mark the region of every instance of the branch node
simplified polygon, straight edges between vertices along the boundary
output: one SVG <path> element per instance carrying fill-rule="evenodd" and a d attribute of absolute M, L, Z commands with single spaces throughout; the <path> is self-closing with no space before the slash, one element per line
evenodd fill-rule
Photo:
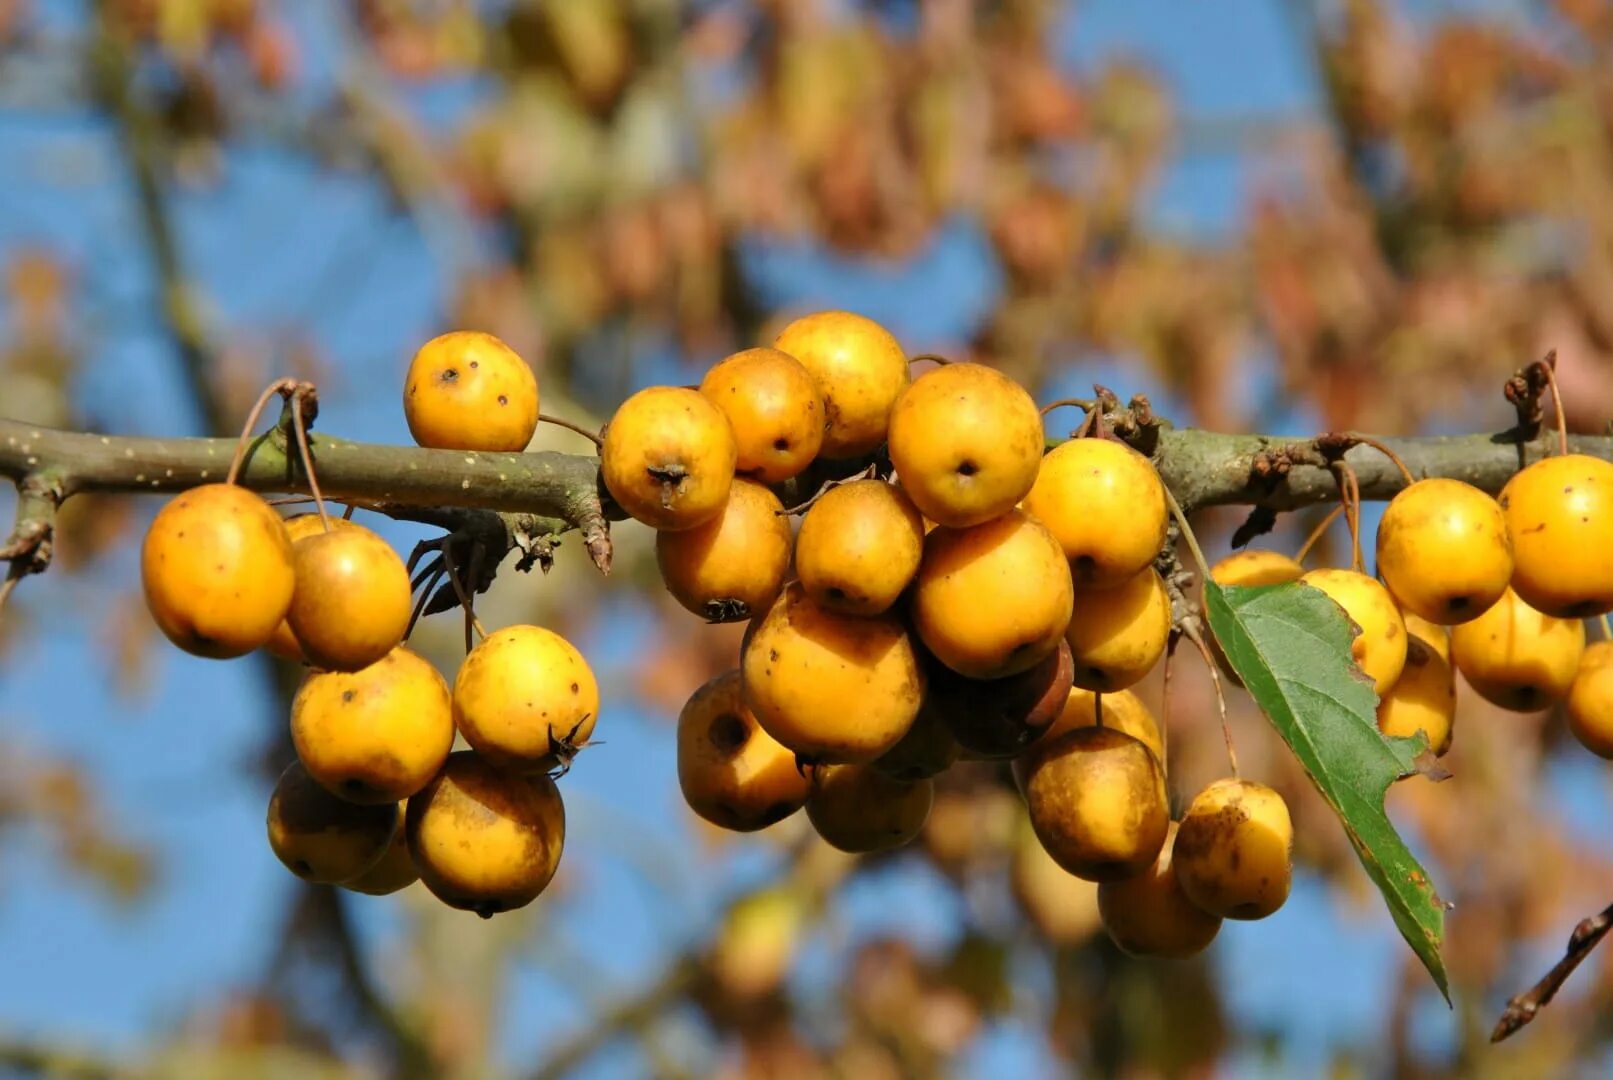
<path fill-rule="evenodd" d="M 509 527 L 511 540 L 521 554 L 515 565 L 515 570 L 528 574 L 535 564 L 545 576 L 553 567 L 555 548 L 559 546 L 560 540 L 549 533 L 539 531 L 538 519 L 529 515 L 510 515 L 506 520 Z"/>
<path fill-rule="evenodd" d="M 1542 358 L 1515 372 L 1506 382 L 1503 390 L 1506 400 L 1515 407 L 1518 422 L 1512 433 L 1521 442 L 1531 441 L 1539 436 L 1544 420 L 1543 398 L 1550 385 L 1550 377 L 1556 366 L 1556 352 L 1553 348 Z"/>
<path fill-rule="evenodd" d="M 54 552 L 56 512 L 65 494 L 61 482 L 43 474 L 29 474 L 18 482 L 14 526 L 4 543 L 0 545 L 0 559 L 9 563 L 3 584 L 0 588 L 0 604 L 7 597 L 20 579 L 29 575 L 43 573 L 50 565 Z"/>
<path fill-rule="evenodd" d="M 575 516 L 575 522 L 580 531 L 590 559 L 603 576 L 611 573 L 613 549 L 609 525 L 597 492 L 589 492 L 583 498 Z"/>
<path fill-rule="evenodd" d="M 1323 461 L 1329 465 L 1342 460 L 1347 452 L 1360 443 L 1359 438 L 1353 434 L 1344 432 L 1328 432 L 1316 436 L 1312 443 L 1322 457 Z"/>
<path fill-rule="evenodd" d="M 1116 436 L 1146 456 L 1152 457 L 1158 448 L 1160 432 L 1165 423 L 1153 413 L 1150 399 L 1145 394 L 1135 394 L 1123 409 L 1117 405 L 1109 418 L 1111 429 Z M 1099 396 L 1106 408 L 1114 400 L 1112 395 L 1105 397 Z"/>

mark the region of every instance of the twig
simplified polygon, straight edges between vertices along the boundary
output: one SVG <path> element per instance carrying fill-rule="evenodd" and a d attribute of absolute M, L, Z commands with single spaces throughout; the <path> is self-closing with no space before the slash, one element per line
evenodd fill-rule
<path fill-rule="evenodd" d="M 348 907 L 349 899 L 340 890 L 330 887 L 306 886 L 307 917 L 325 931 L 338 968 L 363 1014 L 382 1029 L 397 1053 L 396 1075 L 407 1080 L 423 1080 L 441 1074 L 429 1048 L 419 1032 L 404 1020 L 376 987 L 367 970 Z M 310 949 L 319 947 L 310 941 Z"/>
<path fill-rule="evenodd" d="M 596 486 L 584 491 L 574 507 L 575 518 L 569 520 L 580 530 L 584 544 L 592 562 L 602 575 L 609 576 L 612 567 L 613 549 L 609 524 Z M 547 551 L 534 555 L 542 562 L 544 571 L 548 570 Z"/>
<path fill-rule="evenodd" d="M 185 267 L 161 173 L 165 137 L 161 116 L 140 100 L 134 86 L 136 65 L 131 44 L 119 39 L 106 18 L 100 18 L 103 29 L 92 38 L 88 51 L 88 67 L 96 102 L 110 116 L 122 158 L 134 186 L 139 223 L 156 272 L 164 322 L 176 348 L 192 395 L 203 415 L 207 432 L 221 434 L 231 429 L 212 379 L 220 351 L 207 328 L 203 303 Z"/>
<path fill-rule="evenodd" d="M 50 564 L 54 550 L 54 529 L 57 510 L 62 497 L 59 483 L 44 475 L 26 476 L 19 484 L 13 529 L 4 542 L 0 544 L 0 560 L 7 564 L 6 576 L 0 587 L 0 609 L 4 605 L 22 577 L 44 572 Z"/>
<path fill-rule="evenodd" d="M 1572 933 L 1564 956 L 1534 986 L 1510 999 L 1491 1035 L 1491 1043 L 1502 1041 L 1533 1020 L 1540 1009 L 1549 1003 L 1570 976 L 1613 927 L 1613 904 L 1596 915 L 1582 920 Z"/>
<path fill-rule="evenodd" d="M 560 1080 L 585 1062 L 608 1042 L 622 1033 L 645 1028 L 692 989 L 702 975 L 703 965 L 692 955 L 685 955 L 675 961 L 652 983 L 598 1012 L 578 1034 L 562 1044 L 529 1076 L 529 1080 Z"/>

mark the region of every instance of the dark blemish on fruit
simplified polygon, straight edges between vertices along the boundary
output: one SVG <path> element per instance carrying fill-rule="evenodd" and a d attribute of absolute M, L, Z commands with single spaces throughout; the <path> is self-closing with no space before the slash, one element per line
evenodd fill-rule
<path fill-rule="evenodd" d="M 501 394 L 497 396 L 497 401 L 500 406 L 506 406 L 508 403 L 508 399 L 506 395 Z"/>
<path fill-rule="evenodd" d="M 446 368 L 438 377 L 440 382 L 449 383 L 457 381 L 460 372 L 455 368 Z"/>
<path fill-rule="evenodd" d="M 724 713 L 713 719 L 709 732 L 709 737 L 713 746 L 724 753 L 732 753 L 743 747 L 750 737 L 750 729 L 743 719 L 736 714 Z"/>
<path fill-rule="evenodd" d="M 979 470 L 978 464 L 971 460 L 966 459 L 959 464 L 956 470 L 959 475 L 966 477 L 971 477 L 976 474 Z"/>
<path fill-rule="evenodd" d="M 769 660 L 776 663 L 780 658 L 780 656 L 776 649 L 769 649 Z"/>
<path fill-rule="evenodd" d="M 475 360 L 470 361 L 468 366 L 472 369 L 476 369 L 479 368 L 479 361 Z"/>
<path fill-rule="evenodd" d="M 1563 488 L 1563 494 L 1571 494 L 1574 489 L 1572 485 L 1568 485 Z"/>
<path fill-rule="evenodd" d="M 343 691 L 342 698 L 343 703 L 350 703 L 356 698 L 356 692 L 351 689 Z"/>
<path fill-rule="evenodd" d="M 1543 522 L 1535 526 L 1522 530 L 1522 534 L 1533 534 L 1542 532 L 1546 530 L 1547 525 Z"/>
<path fill-rule="evenodd" d="M 788 438 L 780 437 L 773 441 L 773 448 L 777 451 L 787 451 L 791 447 Z"/>
<path fill-rule="evenodd" d="M 580 688 L 578 682 L 572 682 L 570 685 L 570 691 L 574 694 L 580 693 Z"/>
<path fill-rule="evenodd" d="M 221 573 L 225 571 L 226 567 L 224 563 L 221 562 L 216 564 L 216 571 Z"/>

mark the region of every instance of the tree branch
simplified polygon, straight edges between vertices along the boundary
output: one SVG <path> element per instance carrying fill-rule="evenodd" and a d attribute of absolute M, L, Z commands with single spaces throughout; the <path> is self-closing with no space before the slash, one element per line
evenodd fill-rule
<path fill-rule="evenodd" d="M 111 117 L 119 148 L 133 184 L 140 229 L 152 258 L 161 293 L 161 306 L 165 327 L 176 346 L 192 396 L 201 411 L 207 431 L 220 434 L 230 428 L 211 378 L 219 351 L 208 328 L 199 294 L 186 272 L 161 175 L 163 133 L 160 118 L 139 99 L 132 85 L 134 68 L 133 43 L 118 38 L 103 13 L 100 28 L 91 40 L 87 63 L 96 104 Z"/>
<path fill-rule="evenodd" d="M 1193 429 L 1159 431 L 1155 463 L 1163 479 L 1186 509 L 1235 504 L 1253 505 L 1280 511 L 1336 500 L 1339 495 L 1337 482 L 1315 440 L 1223 434 Z M 1523 442 L 1510 432 L 1444 437 L 1374 437 L 1402 458 L 1417 478 L 1444 477 L 1461 480 L 1495 494 L 1515 472 L 1555 451 L 1555 438 L 1534 438 Z M 1358 476 L 1363 499 L 1388 500 L 1406 484 L 1389 458 L 1368 446 L 1356 446 L 1344 456 Z M 1573 436 L 1570 441 L 1572 451 L 1613 461 L 1613 436 Z"/>
<path fill-rule="evenodd" d="M 684 996 L 703 974 L 704 968 L 699 958 L 689 953 L 675 958 L 651 984 L 622 998 L 591 1017 L 587 1026 L 548 1056 L 530 1075 L 529 1080 L 562 1080 L 612 1040 L 627 1032 L 638 1031 L 648 1026 Z"/>
<path fill-rule="evenodd" d="M 328 436 L 310 437 L 321 485 L 328 497 L 396 510 L 467 507 L 537 515 L 607 541 L 605 518 L 621 518 L 621 511 L 601 499 L 597 458 L 560 453 L 486 453 L 360 443 Z M 168 493 L 223 480 L 234 448 L 233 440 L 104 436 L 60 431 L 0 418 L 0 474 L 19 482 L 47 472 L 58 479 L 64 497 L 83 491 Z M 1158 471 L 1185 509 L 1244 503 L 1284 511 L 1337 499 L 1337 484 L 1316 441 L 1166 428 L 1153 437 Z M 1419 477 L 1453 477 L 1495 493 L 1518 468 L 1549 455 L 1554 439 L 1517 440 L 1511 434 L 1380 439 Z M 258 491 L 307 492 L 306 480 L 278 428 L 252 444 L 240 482 Z M 1395 466 L 1373 447 L 1357 446 L 1345 455 L 1359 477 L 1363 498 L 1385 500 L 1405 485 Z M 1573 436 L 1573 451 L 1613 461 L 1613 436 Z"/>
<path fill-rule="evenodd" d="M 417 517 L 443 507 L 472 507 L 537 516 L 529 525 L 551 533 L 580 528 L 597 563 L 609 566 L 609 538 L 605 507 L 600 496 L 597 458 L 557 453 L 485 453 L 357 443 L 327 436 L 309 437 L 322 490 L 328 498 L 374 506 L 400 517 Z M 60 431 L 0 418 L 0 474 L 26 485 L 31 477 L 50 475 L 64 498 L 84 491 L 169 493 L 224 480 L 236 444 L 230 439 L 119 437 Z M 264 492 L 308 492 L 307 484 L 294 450 L 289 451 L 283 433 L 277 428 L 251 445 L 239 479 L 245 487 Z"/>
<path fill-rule="evenodd" d="M 1502 1041 L 1530 1022 L 1542 1007 L 1549 1003 L 1570 976 L 1613 927 L 1613 904 L 1597 915 L 1584 919 L 1574 929 L 1563 958 L 1534 986 L 1510 999 L 1491 1036 L 1491 1043 Z"/>

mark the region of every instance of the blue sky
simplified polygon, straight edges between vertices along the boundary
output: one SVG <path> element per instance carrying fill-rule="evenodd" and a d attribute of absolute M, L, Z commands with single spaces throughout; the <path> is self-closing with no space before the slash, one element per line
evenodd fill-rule
<path fill-rule="evenodd" d="M 151 693 L 134 701 L 115 693 L 94 639 L 102 614 L 84 600 L 129 589 L 135 580 L 132 548 L 77 585 L 52 576 L 24 584 L 40 633 L 20 642 L 0 672 L 0 725 L 8 742 L 82 763 L 103 782 L 106 805 L 161 854 L 162 886 L 150 901 L 123 910 L 70 877 L 35 842 L 7 848 L 0 859 L 0 958 L 28 979 L 0 978 L 0 1032 L 80 1038 L 110 1049 L 135 1047 L 189 1008 L 261 972 L 289 879 L 261 840 L 265 790 L 245 777 L 270 722 L 253 668 L 153 650 Z M 395 390 L 412 349 L 442 327 L 448 278 L 417 227 L 396 217 L 360 178 L 312 170 L 273 148 L 232 147 L 223 184 L 181 201 L 183 247 L 224 328 L 312 322 L 340 377 L 322 393 L 321 426 L 361 439 L 408 442 Z M 75 392 L 85 412 L 111 431 L 194 432 L 198 420 L 173 404 L 185 400 L 178 367 L 158 324 L 151 269 L 136 246 L 133 212 L 105 127 L 83 113 L 0 113 L 0 260 L 22 245 L 48 244 L 80 268 L 94 318 L 82 331 L 88 361 Z M 582 868 L 586 892 L 564 903 L 569 942 L 600 972 L 601 994 L 649 976 L 668 950 L 703 933 L 722 894 L 767 869 L 766 849 L 740 845 L 716 875 L 683 874 L 672 892 L 648 890 L 629 862 L 609 856 L 610 836 L 630 831 L 645 849 L 678 852 L 695 843 L 676 805 L 671 727 L 623 699 L 620 680 L 605 679 L 605 744 L 566 783 L 574 823 L 566 856 Z M 1288 906 L 1263 924 L 1227 924 L 1212 952 L 1231 1008 L 1253 1028 L 1280 1031 L 1296 1071 L 1320 1072 L 1334 1050 L 1377 1033 L 1401 947 L 1385 916 L 1343 917 L 1324 887 L 1302 877 Z M 1215 5 L 1087 0 L 1061 26 L 1058 56 L 1086 71 L 1120 53 L 1158 69 L 1189 117 L 1302 114 L 1316 100 L 1316 74 L 1292 38 L 1281 0 L 1220 0 Z M 978 229 L 958 220 L 906 268 L 870 267 L 809 247 L 754 241 L 744 262 L 762 297 L 776 306 L 853 306 L 888 323 L 913 351 L 965 337 L 991 306 L 1000 274 Z M 954 897 L 928 871 L 901 864 L 849 890 L 845 909 L 853 932 L 893 931 L 942 948 L 963 930 Z M 1249 163 L 1229 153 L 1176 160 L 1148 201 L 1155 221 L 1175 231 L 1216 237 L 1234 225 Z M 567 987 L 526 963 L 518 970 L 504 1049 L 512 1058 L 529 1058 L 539 1039 L 582 1019 Z M 580 645 L 602 672 L 629 663 L 647 619 L 624 590 Z M 970 1075 L 1051 1070 L 1036 1040 L 1012 1022 L 984 1036 L 962 1067 Z M 1122 358 L 1069 370 L 1048 395 L 1087 389 L 1092 381 L 1170 401 Z M 1589 829 L 1608 808 L 1597 772 L 1577 764 L 1559 770 L 1564 812 Z M 325 91 L 330 40 L 320 4 L 292 3 L 293 23 L 312 48 L 310 94 Z M 391 901 L 356 898 L 367 940 L 383 946 L 401 927 Z M 646 348 L 638 381 L 662 379 L 678 358 Z M 632 1071 L 633 1058 L 607 1053 L 592 1063 L 591 1076 Z M 476 89 L 461 87 L 424 103 L 449 112 Z M 1302 432 L 1309 418 L 1276 409 L 1273 425 Z M 385 528 L 401 546 L 419 534 L 405 527 Z M 44 5 L 70 23 L 77 5 Z M 1268 372 L 1255 358 L 1255 393 Z M 801 977 L 833 978 L 832 966 Z"/>

